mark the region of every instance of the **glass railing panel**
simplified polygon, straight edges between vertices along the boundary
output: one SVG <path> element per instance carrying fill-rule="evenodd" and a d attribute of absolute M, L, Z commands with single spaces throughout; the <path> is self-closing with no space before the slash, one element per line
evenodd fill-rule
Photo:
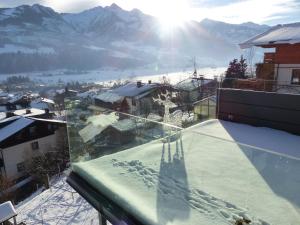
<path fill-rule="evenodd" d="M 299 175 L 300 167 L 300 161 L 297 155 L 285 155 L 284 153 L 290 145 L 275 146 L 270 143 L 270 150 L 264 141 L 270 141 L 269 136 L 260 136 L 263 145 L 248 133 L 246 129 L 239 130 L 214 119 L 186 128 L 178 127 L 181 122 L 163 119 L 153 116 L 146 118 L 92 106 L 83 106 L 78 100 L 66 101 L 71 158 L 73 171 L 81 176 L 92 186 L 144 223 L 149 224 L 255 224 L 263 225 L 270 224 L 297 224 L 300 219 L 300 199 L 299 195 L 300 185 Z M 204 106 L 200 106 L 202 112 L 209 118 L 210 110 Z M 244 132 L 243 136 L 249 137 L 246 143 L 236 135 Z M 212 104 L 213 99 L 208 99 L 202 103 L 206 106 Z M 300 144 L 300 139 L 293 135 L 290 140 Z"/>
<path fill-rule="evenodd" d="M 159 119 L 152 114 L 145 118 L 98 107 L 93 105 L 82 105 L 80 101 L 75 99 L 70 100 L 66 100 L 66 104 L 68 124 L 68 131 L 71 156 L 71 161 L 86 161 L 106 155 L 110 154 L 147 143 L 155 140 L 173 138 L 177 131 L 181 130 L 182 128 L 176 126 L 178 122 L 175 120 L 174 125 L 156 121 L 161 119 Z"/>

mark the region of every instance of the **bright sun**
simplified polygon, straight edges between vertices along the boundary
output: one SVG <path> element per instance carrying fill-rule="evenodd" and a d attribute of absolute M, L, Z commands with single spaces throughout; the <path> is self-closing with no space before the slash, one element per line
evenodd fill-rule
<path fill-rule="evenodd" d="M 180 26 L 187 20 L 189 15 L 188 16 L 189 7 L 186 1 L 182 0 L 171 1 L 169 0 L 161 0 L 159 5 L 156 9 L 156 14 L 160 22 L 163 29 L 171 29 L 175 27 Z"/>

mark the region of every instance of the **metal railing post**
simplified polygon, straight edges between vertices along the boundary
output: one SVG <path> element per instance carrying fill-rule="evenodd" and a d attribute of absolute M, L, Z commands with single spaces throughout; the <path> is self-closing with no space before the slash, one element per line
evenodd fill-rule
<path fill-rule="evenodd" d="M 18 225 L 17 224 L 16 216 L 14 217 L 13 218 L 14 225 Z"/>
<path fill-rule="evenodd" d="M 102 215 L 99 211 L 98 213 L 99 225 L 107 225 L 107 221 Z"/>

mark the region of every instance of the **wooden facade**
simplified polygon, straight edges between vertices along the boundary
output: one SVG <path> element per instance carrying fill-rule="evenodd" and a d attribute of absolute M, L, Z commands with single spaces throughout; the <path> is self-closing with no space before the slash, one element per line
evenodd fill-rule
<path fill-rule="evenodd" d="M 261 47 L 268 48 L 275 48 L 275 52 L 273 53 L 265 53 L 264 57 L 264 61 L 265 63 L 282 64 L 300 64 L 300 43 L 296 43 L 298 44 L 282 44 L 263 46 Z"/>

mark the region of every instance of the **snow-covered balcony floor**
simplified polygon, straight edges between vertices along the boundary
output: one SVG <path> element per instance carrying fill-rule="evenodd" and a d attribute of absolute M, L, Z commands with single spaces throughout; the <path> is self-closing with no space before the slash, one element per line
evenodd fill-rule
<path fill-rule="evenodd" d="M 259 224 L 294 225 L 300 222 L 300 137 L 288 133 L 267 128 L 262 128 L 216 120 L 211 120 L 182 131 L 182 137 L 168 144 L 160 140 L 149 143 L 120 152 L 85 162 L 73 163 L 73 171 L 85 179 L 88 183 L 146 224 L 173 224 L 210 225 L 235 224 L 239 218 L 251 219 L 251 224 Z"/>

